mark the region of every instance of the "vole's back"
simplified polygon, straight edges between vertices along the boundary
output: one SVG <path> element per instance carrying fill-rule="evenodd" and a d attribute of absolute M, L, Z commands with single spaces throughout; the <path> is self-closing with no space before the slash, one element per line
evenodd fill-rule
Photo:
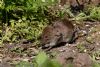
<path fill-rule="evenodd" d="M 55 27 L 55 31 L 57 32 L 57 31 L 61 33 L 62 37 L 61 43 L 62 42 L 68 42 L 72 35 L 73 35 L 74 27 L 71 21 L 70 21 L 66 19 L 62 19 L 64 20 L 54 22 L 53 27 Z"/>

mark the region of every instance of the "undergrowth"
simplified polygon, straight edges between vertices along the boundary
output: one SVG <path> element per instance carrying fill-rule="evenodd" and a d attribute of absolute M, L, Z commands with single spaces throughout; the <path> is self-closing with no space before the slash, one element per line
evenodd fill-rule
<path fill-rule="evenodd" d="M 50 59 L 48 56 L 48 54 L 47 56 L 45 52 L 41 52 L 34 58 L 36 59 L 32 59 L 34 60 L 30 63 L 31 62 L 22 61 L 17 64 L 16 63 L 16 67 L 62 67 L 62 66 L 59 62 L 54 59 Z M 92 65 L 92 67 L 100 67 L 100 63 L 95 61 L 96 60 L 92 60 L 94 61 Z M 66 67 L 73 67 L 73 65 L 71 64 L 67 64 Z"/>
<path fill-rule="evenodd" d="M 54 4 L 57 1 L 55 0 L 53 1 L 51 0 L 43 2 L 42 0 L 21 0 L 17 1 L 17 0 L 15 1 L 11 0 L 7 1 L 9 0 L 1 0 L 0 3 L 0 20 L 1 18 L 0 23 L 1 23 L 0 26 L 0 44 L 7 43 L 14 43 L 18 42 L 23 39 L 28 40 L 28 41 L 31 40 L 33 42 L 37 42 L 37 38 L 38 39 L 40 34 L 42 31 L 43 27 L 44 27 L 49 23 L 45 13 L 47 11 L 47 7 Z"/>
<path fill-rule="evenodd" d="M 15 1 L 11 0 L 7 1 L 9 0 L 0 0 L 0 20 L 1 18 L 0 23 L 0 44 L 7 43 L 12 43 L 19 42 L 24 39 L 27 41 L 35 42 L 37 45 L 39 42 L 38 40 L 43 29 L 49 22 L 50 21 L 56 17 L 63 17 L 65 14 L 66 13 L 68 17 L 72 18 L 72 20 L 80 21 L 85 20 L 100 21 L 100 7 L 95 7 L 93 6 L 88 8 L 87 11 L 81 11 L 79 14 L 75 15 L 71 12 L 71 10 L 68 5 L 67 7 L 65 4 L 65 7 L 63 9 L 60 7 L 54 5 L 57 4 L 58 3 L 57 0 L 51 1 L 53 0 L 46 1 L 38 0 L 34 1 L 36 0 L 21 0 L 17 1 L 17 0 Z M 54 9 L 53 7 L 54 6 Z"/>
<path fill-rule="evenodd" d="M 65 13 L 66 13 L 69 18 L 71 18 L 71 20 L 80 21 L 87 20 L 96 21 L 100 21 L 100 7 L 93 6 L 89 7 L 86 11 L 84 10 L 85 11 L 80 11 L 80 13 L 76 15 L 75 15 L 72 13 L 70 8 L 69 7 L 68 5 L 66 8 L 62 9 L 57 8 L 59 9 L 52 8 L 56 3 L 57 5 L 57 0 L 0 0 L 0 43 L 1 45 L 6 43 L 10 44 L 8 43 L 18 43 L 24 40 L 31 42 L 37 44 L 35 45 L 39 44 L 39 41 L 40 35 L 44 27 L 48 25 L 50 20 L 54 19 L 56 17 L 63 17 Z M 22 62 L 15 66 L 18 67 L 32 67 L 34 65 L 35 65 L 34 67 L 50 67 L 48 66 L 53 67 L 61 67 L 59 63 L 53 60 L 49 60 L 51 59 L 47 58 L 47 55 L 43 53 L 40 53 L 36 58 L 36 60 L 32 63 L 31 64 L 27 62 Z M 99 67 L 99 64 L 97 63 L 92 66 L 94 67 Z"/>
<path fill-rule="evenodd" d="M 32 63 L 31 63 L 23 61 L 22 61 L 17 64 L 16 63 L 16 67 L 61 67 L 61 65 L 54 59 L 50 59 L 48 56 L 48 54 L 47 56 L 45 52 L 41 52 L 36 56 L 35 60 L 34 58 Z"/>

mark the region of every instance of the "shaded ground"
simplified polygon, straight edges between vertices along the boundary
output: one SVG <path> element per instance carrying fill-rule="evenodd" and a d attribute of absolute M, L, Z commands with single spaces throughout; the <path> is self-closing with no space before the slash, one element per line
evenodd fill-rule
<path fill-rule="evenodd" d="M 77 25 L 80 27 L 80 31 L 83 32 L 78 34 L 79 35 L 83 33 L 87 33 L 86 36 L 80 37 L 74 42 L 76 43 L 71 44 L 67 44 L 64 46 L 56 47 L 52 49 L 48 52 L 46 52 L 50 54 L 50 56 L 54 57 L 62 64 L 63 64 L 64 67 L 67 67 L 65 66 L 71 64 L 75 67 L 91 67 L 92 63 L 92 59 L 89 57 L 93 57 L 94 55 L 94 59 L 98 62 L 100 62 L 100 22 L 83 22 L 80 24 Z M 13 65 L 17 63 L 22 60 L 25 61 L 30 61 L 31 63 L 32 59 L 33 58 L 38 54 L 39 50 L 34 46 L 31 46 L 34 44 L 29 43 L 31 44 L 25 44 L 19 43 L 21 44 L 10 44 L 8 45 L 10 46 L 6 45 L 2 47 L 0 47 L 0 63 L 1 61 L 0 67 L 4 67 L 8 66 L 6 67 L 10 66 L 9 67 L 11 66 L 9 64 Z M 5 66 L 1 66 L 4 65 L 5 65 Z"/>
<path fill-rule="evenodd" d="M 54 48 L 49 51 L 46 52 L 53 58 L 56 58 L 63 66 L 64 67 L 71 65 L 74 67 L 91 67 L 93 61 L 94 58 L 96 61 L 96 62 L 100 63 L 100 22 L 89 22 L 85 21 L 77 24 L 80 28 L 80 33 L 76 34 L 79 35 L 86 33 L 86 36 L 79 37 L 73 44 L 67 44 L 63 46 L 57 47 Z M 31 62 L 33 58 L 37 55 L 40 49 L 39 50 L 36 46 L 32 46 L 34 45 L 30 43 L 26 44 L 21 43 L 17 44 L 5 44 L 5 45 L 0 47 L 0 67 L 9 67 L 13 66 L 12 67 L 20 61 L 27 61 Z M 70 0 L 73 7 L 77 5 L 73 0 Z M 100 0 L 96 0 L 94 3 L 94 0 L 91 0 L 93 3 L 98 4 Z M 63 3 L 62 1 L 62 6 L 65 2 Z M 91 59 L 92 57 L 93 59 Z M 80 3 L 81 5 L 81 2 Z M 83 2 L 82 3 L 83 5 Z"/>
<path fill-rule="evenodd" d="M 85 27 L 82 27 L 80 31 L 87 32 L 87 35 L 83 37 L 78 38 L 75 43 L 71 44 L 67 44 L 64 46 L 52 49 L 51 52 L 54 53 L 54 52 L 58 54 L 56 56 L 58 61 L 63 65 L 65 66 L 63 67 L 66 67 L 66 63 L 70 64 L 68 63 L 72 62 L 70 63 L 73 64 L 73 67 L 91 67 L 92 63 L 92 59 L 90 59 L 90 55 L 92 58 L 95 54 L 95 58 L 99 63 L 100 61 L 100 23 L 98 22 L 83 22 L 83 26 Z M 70 59 L 70 62 L 67 62 L 69 61 Z"/>

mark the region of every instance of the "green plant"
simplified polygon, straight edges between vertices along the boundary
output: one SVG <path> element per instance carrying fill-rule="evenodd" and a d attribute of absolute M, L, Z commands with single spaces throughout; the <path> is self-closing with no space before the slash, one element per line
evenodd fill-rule
<path fill-rule="evenodd" d="M 22 61 L 15 66 L 16 67 L 34 67 L 34 65 L 28 62 Z"/>
<path fill-rule="evenodd" d="M 34 67 L 61 67 L 61 65 L 56 61 L 54 59 L 51 59 L 46 55 L 46 53 L 43 52 L 41 52 L 37 55 L 35 59 L 33 59 L 33 63 L 30 64 L 29 62 L 21 62 L 17 64 L 16 67 L 22 67 L 23 66 L 23 67 L 29 67 L 30 66 L 33 67 L 34 66 Z M 32 66 L 32 65 L 34 65 Z"/>
<path fill-rule="evenodd" d="M 96 20 L 100 21 L 100 7 L 94 7 L 90 12 L 90 19 L 92 20 Z"/>
<path fill-rule="evenodd" d="M 0 24 L 1 22 L 0 29 L 0 36 L 1 34 L 0 42 L 1 44 L 5 42 L 11 43 L 14 42 L 18 42 L 22 40 L 22 39 L 31 40 L 36 43 L 38 43 L 38 39 L 41 33 L 43 28 L 48 24 L 48 22 L 47 17 L 46 19 L 44 12 L 45 14 L 45 10 L 46 12 L 49 5 L 50 6 L 57 2 L 57 0 L 53 0 L 53 1 L 51 0 L 47 1 L 43 0 L 45 1 L 39 0 L 18 0 L 20 1 L 14 0 L 16 1 L 10 0 L 1 0 L 0 3 Z M 2 31 L 2 27 L 3 25 L 3 29 Z"/>
<path fill-rule="evenodd" d="M 100 67 L 100 63 L 98 63 L 94 62 L 92 66 L 93 67 Z"/>
<path fill-rule="evenodd" d="M 94 6 L 90 6 L 86 9 L 88 10 L 82 11 L 76 15 L 73 15 L 75 16 L 71 19 L 74 20 L 78 21 L 89 20 L 96 21 L 100 21 L 100 7 Z"/>
<path fill-rule="evenodd" d="M 92 53 L 91 57 L 93 61 L 92 67 L 100 67 L 100 63 L 98 59 L 100 58 L 100 51 L 96 51 L 92 52 Z"/>
<path fill-rule="evenodd" d="M 80 45 L 77 45 L 78 50 L 79 48 L 79 52 L 84 52 L 86 50 L 84 45 L 83 44 L 79 44 Z"/>
<path fill-rule="evenodd" d="M 32 40 L 33 42 L 37 40 L 38 40 L 39 37 L 41 33 L 43 28 L 47 25 L 47 22 L 43 22 L 35 21 L 30 22 L 24 18 L 21 18 L 24 20 L 17 20 L 19 21 L 12 20 L 10 21 L 11 23 L 10 27 L 6 27 L 5 30 L 5 31 L 2 37 L 2 42 L 20 42 L 20 40 L 24 39 L 28 40 Z"/>

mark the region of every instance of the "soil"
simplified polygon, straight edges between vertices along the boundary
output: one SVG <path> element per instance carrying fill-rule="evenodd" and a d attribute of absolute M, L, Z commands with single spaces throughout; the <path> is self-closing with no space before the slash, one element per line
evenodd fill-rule
<path fill-rule="evenodd" d="M 98 62 L 100 62 L 100 22 L 89 22 L 85 21 L 87 22 L 80 22 L 82 23 L 77 25 L 80 27 L 80 32 L 82 32 L 77 34 L 79 35 L 84 33 L 88 33 L 86 35 L 78 38 L 74 43 L 70 44 L 66 44 L 62 46 L 55 47 L 48 51 L 46 51 L 50 56 L 51 54 L 53 59 L 53 57 L 55 58 L 64 66 L 62 67 L 66 67 L 66 65 L 72 64 L 73 66 L 74 67 L 91 67 L 92 63 L 93 62 L 91 58 L 94 56 L 95 56 L 95 60 Z M 30 43 L 28 44 L 24 44 L 20 43 L 18 44 L 9 44 L 9 46 L 5 44 L 5 46 L 0 47 L 0 67 L 5 67 L 7 66 L 12 67 L 20 61 L 27 61 L 31 62 L 33 58 L 36 58 L 34 57 L 38 54 L 39 50 L 39 49 L 34 46 L 32 46 L 34 45 Z M 44 49 L 43 51 L 45 51 Z"/>
<path fill-rule="evenodd" d="M 100 22 L 96 21 L 97 22 L 84 21 L 77 24 L 78 27 L 79 25 L 80 30 L 78 31 L 80 31 L 77 35 L 87 34 L 84 36 L 82 36 L 76 39 L 74 43 L 70 44 L 66 44 L 62 46 L 55 47 L 48 51 L 42 50 L 46 52 L 50 55 L 51 56 L 53 57 L 51 58 L 56 58 L 56 60 L 58 60 L 63 66 L 64 67 L 68 67 L 69 63 L 70 64 L 74 67 L 91 67 L 91 66 L 93 62 L 93 61 L 94 60 L 90 59 L 94 57 L 95 60 L 100 63 Z M 40 49 L 35 46 L 32 43 L 24 44 L 21 42 L 22 43 L 14 44 L 4 44 L 4 46 L 1 46 L 0 49 L 0 67 L 14 67 L 14 65 L 21 61 L 27 61 L 31 62 L 34 57 L 35 59 L 35 57 L 38 53 Z M 99 2 L 97 1 L 100 1 L 100 0 L 96 0 L 95 3 Z M 93 1 L 95 0 L 90 0 Z"/>
<path fill-rule="evenodd" d="M 51 51 L 52 54 L 53 52 L 57 53 L 56 58 L 62 65 L 65 65 L 62 67 L 66 67 L 66 65 L 71 63 L 72 65 L 73 63 L 73 67 L 93 67 L 91 66 L 93 61 L 91 61 L 93 60 L 89 58 L 93 56 L 93 52 L 94 53 L 98 52 L 98 57 L 96 54 L 95 59 L 98 58 L 98 60 L 96 61 L 100 62 L 100 53 L 99 55 L 100 51 L 100 22 L 83 22 L 84 25 L 83 26 L 80 31 L 86 32 L 87 34 L 88 35 L 79 38 L 74 42 L 76 43 L 70 44 L 66 44 L 65 46 L 61 46 L 56 48 L 53 48 Z M 68 62 L 69 61 L 71 62 Z"/>

